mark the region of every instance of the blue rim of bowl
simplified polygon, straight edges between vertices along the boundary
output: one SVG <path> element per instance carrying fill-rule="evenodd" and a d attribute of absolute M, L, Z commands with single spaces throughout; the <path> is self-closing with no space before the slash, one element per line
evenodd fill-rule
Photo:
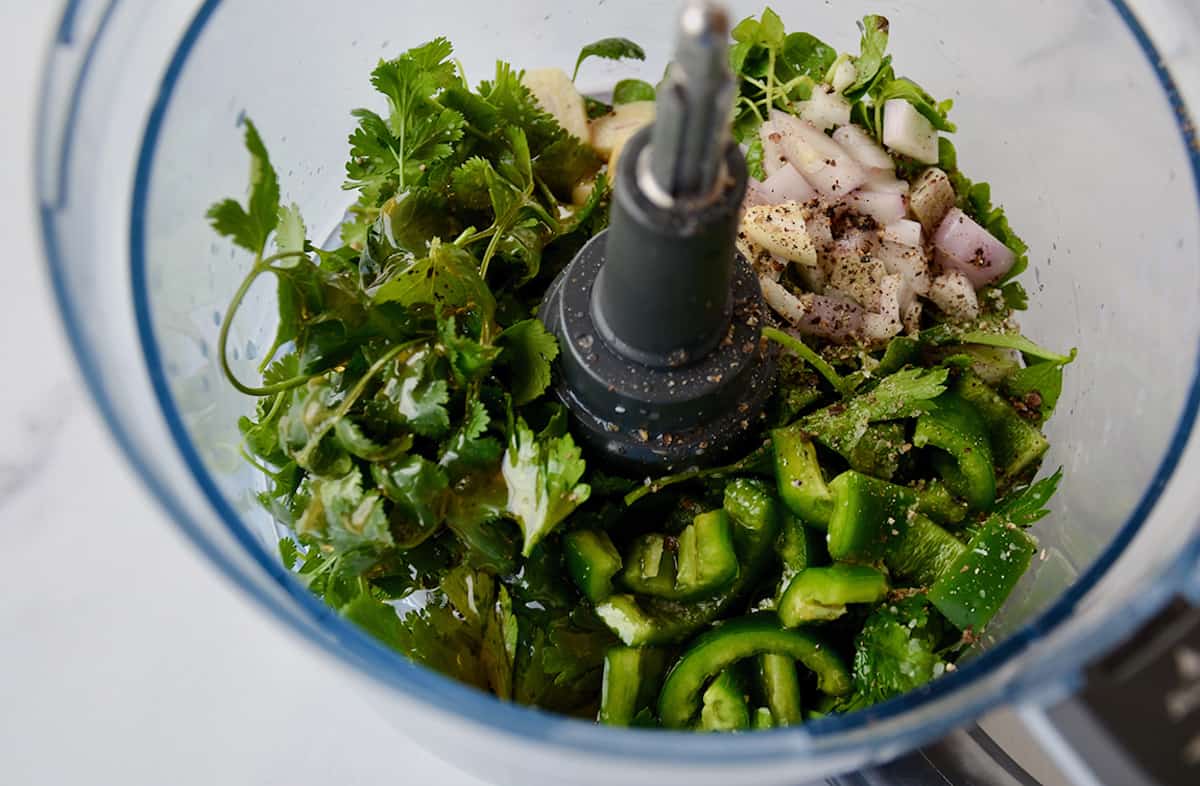
<path fill-rule="evenodd" d="M 38 193 L 43 238 L 54 292 L 76 359 L 104 420 L 142 479 L 191 540 L 243 590 L 297 632 L 337 658 L 416 699 L 497 732 L 537 743 L 564 746 L 573 750 L 665 761 L 741 763 L 831 755 L 862 748 L 860 738 L 836 746 L 839 734 L 864 730 L 945 698 L 978 679 L 992 676 L 997 668 L 1067 619 L 1136 535 L 1176 469 L 1200 409 L 1200 348 L 1195 373 L 1176 431 L 1148 489 L 1114 539 L 1055 604 L 990 650 L 919 690 L 861 712 L 813 721 L 800 728 L 776 730 L 732 739 L 671 732 L 649 733 L 607 728 L 500 701 L 410 662 L 340 617 L 300 585 L 249 530 L 219 490 L 191 442 L 168 385 L 152 323 L 145 280 L 145 208 L 159 133 L 174 89 L 189 55 L 221 0 L 206 0 L 188 25 L 163 76 L 138 155 L 131 218 L 131 280 L 137 325 L 153 387 L 178 451 L 230 534 L 299 606 L 300 614 L 260 590 L 243 570 L 228 560 L 149 467 L 149 462 L 126 433 L 84 338 L 83 322 L 65 282 L 65 262 L 55 237 L 55 205 Z M 1150 38 L 1124 0 L 1108 1 L 1132 34 L 1162 86 L 1190 161 L 1200 206 L 1200 146 L 1177 86 Z M 1020 699 L 1033 686 L 1013 681 L 921 725 L 920 730 L 894 730 L 890 739 L 909 748 L 936 736 L 1003 701 Z M 1145 594 L 1115 623 L 1096 633 L 1054 672 L 1059 676 L 1070 675 L 1086 657 L 1121 639 L 1168 597 L 1170 586 Z M 109 2 L 90 42 L 70 101 L 60 154 L 64 161 L 72 145 L 74 120 L 93 56 L 118 0 Z M 1171 579 L 1200 561 L 1200 539 L 1193 540 L 1174 561 Z M 71 0 L 59 27 L 59 41 L 68 40 L 79 0 Z M 38 128 L 45 130 L 49 115 L 44 94 Z M 874 737 L 872 746 L 883 747 L 887 741 Z M 44 70 L 48 78 L 53 65 L 49 60 Z"/>

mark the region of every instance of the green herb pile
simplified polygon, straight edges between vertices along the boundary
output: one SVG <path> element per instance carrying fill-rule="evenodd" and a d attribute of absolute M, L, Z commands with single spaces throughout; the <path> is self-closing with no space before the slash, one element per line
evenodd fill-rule
<path fill-rule="evenodd" d="M 534 316 L 547 285 L 589 238 L 606 226 L 608 190 L 603 158 L 542 110 L 511 65 L 498 63 L 493 77 L 471 88 L 443 38 L 379 64 L 370 79 L 386 103 L 382 111 L 355 109 L 345 189 L 357 192 L 336 248 L 314 245 L 297 207 L 281 203 L 279 181 L 254 123 L 243 123 L 251 161 L 248 199 L 220 201 L 208 214 L 214 229 L 254 255 L 254 264 L 228 309 L 220 335 L 222 366 L 235 388 L 259 399 L 256 412 L 240 422 L 247 457 L 268 480 L 259 500 L 295 534 L 279 543 L 282 559 L 301 581 L 343 615 L 411 659 L 507 700 L 615 724 L 726 729 L 787 725 L 821 714 L 860 708 L 918 687 L 942 672 L 975 639 L 1029 562 L 1034 546 L 1024 529 L 1043 516 L 1059 475 L 1031 484 L 1047 444 L 1039 430 L 1055 408 L 1068 358 L 1042 349 L 1015 331 L 1012 315 L 1027 299 L 1016 281 L 994 289 L 974 325 L 933 324 L 918 335 L 897 337 L 882 351 L 805 344 L 778 329 L 766 333 L 787 351 L 761 447 L 729 466 L 656 479 L 619 477 L 593 466 L 572 438 L 564 409 L 547 394 L 558 347 Z M 945 132 L 949 107 L 893 72 L 886 19 L 866 17 L 860 54 L 842 55 L 809 34 L 789 33 L 770 9 L 736 27 L 730 58 L 739 83 L 734 136 L 748 144 L 752 170 L 762 173 L 756 130 L 771 108 L 788 109 L 844 61 L 855 68 L 853 119 L 874 131 L 882 101 L 903 97 Z M 224 358 L 229 327 L 247 290 L 266 273 L 276 283 L 280 322 L 256 383 L 237 378 Z M 1024 268 L 1026 250 L 983 185 L 960 174 L 952 145 L 943 139 L 941 167 L 951 174 L 961 207 L 1017 253 Z M 644 58 L 641 48 L 622 38 L 585 46 L 575 70 L 589 57 Z M 615 104 L 654 98 L 651 84 L 625 79 L 613 91 Z M 613 107 L 589 97 L 587 115 L 601 118 Z M 591 187 L 586 201 L 571 200 L 582 183 Z M 984 604 L 963 594 L 994 591 Z M 975 557 L 990 548 L 1004 563 Z"/>

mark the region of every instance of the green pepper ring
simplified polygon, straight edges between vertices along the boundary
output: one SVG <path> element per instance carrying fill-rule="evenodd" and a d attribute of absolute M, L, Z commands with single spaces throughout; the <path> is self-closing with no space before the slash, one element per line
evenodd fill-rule
<path fill-rule="evenodd" d="M 705 686 L 725 669 L 742 659 L 764 654 L 778 654 L 793 657 L 817 675 L 819 688 L 825 693 L 836 696 L 846 695 L 852 688 L 851 676 L 842 660 L 819 636 L 802 629 L 784 630 L 773 615 L 756 615 L 724 623 L 700 637 L 670 671 L 659 697 L 659 715 L 664 727 L 678 729 L 687 728 L 700 709 L 700 698 Z"/>

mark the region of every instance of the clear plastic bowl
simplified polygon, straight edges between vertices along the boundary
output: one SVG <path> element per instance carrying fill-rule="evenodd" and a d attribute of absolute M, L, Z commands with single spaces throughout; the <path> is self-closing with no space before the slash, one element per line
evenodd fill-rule
<path fill-rule="evenodd" d="M 891 17 L 896 65 L 938 96 L 954 97 L 960 159 L 971 177 L 988 181 L 1033 250 L 1026 332 L 1051 346 L 1080 348 L 1050 434 L 1049 467 L 1065 465 L 1067 476 L 1051 517 L 1036 528 L 1046 550 L 1006 610 L 984 652 L 954 672 L 909 695 L 851 716 L 828 718 L 794 729 L 720 738 L 603 728 L 503 703 L 407 662 L 337 616 L 293 580 L 276 557 L 271 524 L 250 499 L 258 478 L 239 458 L 236 420 L 254 404 L 224 384 L 214 357 L 215 336 L 226 302 L 251 261 L 209 230 L 203 215 L 212 201 L 245 189 L 246 161 L 236 123 L 244 111 L 254 117 L 280 170 L 286 199 L 299 203 L 314 235 L 334 229 L 348 201 L 340 187 L 351 108 L 376 102 L 366 77 L 376 60 L 442 33 L 451 37 L 472 81 L 487 78 L 497 57 L 523 67 L 572 64 L 580 44 L 609 34 L 643 41 L 649 57 L 642 66 L 590 63 L 582 86 L 601 89 L 625 74 L 655 80 L 667 59 L 677 3 L 656 1 L 411 3 L 359 0 L 350 11 L 316 0 L 292 0 L 284 12 L 266 2 L 69 2 L 46 72 L 37 182 L 49 268 L 68 331 L 97 404 L 140 476 L 198 548 L 273 616 L 360 675 L 387 716 L 434 751 L 499 783 L 526 783 L 552 773 L 557 781 L 603 784 L 791 783 L 888 759 L 1004 702 L 1039 702 L 1061 694 L 1084 662 L 1126 632 L 1196 571 L 1199 455 L 1191 435 L 1197 407 L 1200 326 L 1200 223 L 1197 140 L 1164 58 L 1127 5 L 1116 0 L 775 3 L 790 29 L 811 29 L 845 51 L 858 48 L 854 21 L 870 11 Z M 243 308 L 230 343 L 246 377 L 273 327 L 272 294 L 264 284 Z M 1135 6 L 1158 20 L 1159 43 L 1182 64 L 1200 28 L 1194 3 L 1145 0 Z M 762 0 L 730 3 L 738 17 L 762 11 Z"/>

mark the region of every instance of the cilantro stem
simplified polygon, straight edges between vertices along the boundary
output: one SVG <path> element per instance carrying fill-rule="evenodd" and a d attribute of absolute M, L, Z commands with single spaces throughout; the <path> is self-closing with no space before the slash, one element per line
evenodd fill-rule
<path fill-rule="evenodd" d="M 798 356 L 810 365 L 828 381 L 843 397 L 851 395 L 854 391 L 853 387 L 847 380 L 840 376 L 830 364 L 802 341 L 774 327 L 764 327 L 761 334 L 768 339 L 777 343 Z"/>
<path fill-rule="evenodd" d="M 776 52 L 774 47 L 768 47 L 768 65 L 766 78 L 767 80 L 766 93 L 768 110 L 775 107 L 774 94 L 774 90 L 776 78 L 775 70 L 776 64 Z"/>
<path fill-rule="evenodd" d="M 764 122 L 765 119 L 759 109 L 757 102 L 756 102 L 745 96 L 740 96 L 738 100 L 738 104 L 745 103 L 760 122 Z"/>
<path fill-rule="evenodd" d="M 229 364 L 227 351 L 228 337 L 235 316 L 249 290 L 258 277 L 267 272 L 278 273 L 270 264 L 285 258 L 297 256 L 306 256 L 306 251 L 288 251 L 278 253 L 264 259 L 259 255 L 234 295 L 226 311 L 219 330 L 218 339 L 218 350 L 220 365 L 223 374 L 234 388 L 245 395 L 258 396 L 266 396 L 286 391 L 307 383 L 312 375 L 300 375 L 266 386 L 253 387 L 242 382 L 237 378 Z M 276 340 L 272 345 L 265 361 L 269 361 L 280 346 Z"/>
<path fill-rule="evenodd" d="M 648 483 L 627 494 L 623 500 L 627 507 L 647 496 L 657 493 L 670 486 L 696 479 L 733 474 L 751 469 L 763 461 L 771 449 L 771 443 L 767 442 L 762 446 L 736 462 L 724 466 L 704 469 L 694 467 L 674 475 L 663 477 Z"/>

